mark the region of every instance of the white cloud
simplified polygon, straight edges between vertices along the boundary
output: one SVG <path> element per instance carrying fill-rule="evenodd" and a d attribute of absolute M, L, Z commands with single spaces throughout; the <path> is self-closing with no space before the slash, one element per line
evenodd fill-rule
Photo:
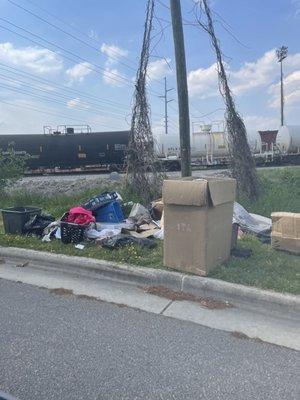
<path fill-rule="evenodd" d="M 103 73 L 103 82 L 111 86 L 116 87 L 122 87 L 125 85 L 126 81 L 124 76 L 115 68 L 110 68 L 106 67 L 104 72 Z"/>
<path fill-rule="evenodd" d="M 227 64 L 226 67 L 228 74 L 231 88 L 234 94 L 238 96 L 242 94 L 258 88 L 268 87 L 274 84 L 274 80 L 278 80 L 280 71 L 278 61 L 277 61 L 275 49 L 265 52 L 262 57 L 253 62 L 245 62 L 239 69 L 235 70 L 231 69 Z M 216 69 L 216 64 L 213 64 L 207 68 L 201 68 L 189 72 L 188 76 L 189 92 L 191 96 L 197 97 L 203 99 L 214 96 L 219 95 L 217 74 Z M 284 70 L 286 74 L 290 74 L 300 70 L 300 53 L 296 53 L 288 55 L 284 62 Z"/>
<path fill-rule="evenodd" d="M 231 73 L 234 84 L 234 88 L 233 89 L 236 94 L 240 94 L 258 87 L 266 87 L 274 82 L 274 78 L 277 78 L 279 74 L 279 64 L 276 55 L 275 49 L 268 51 L 260 58 L 256 62 L 246 63 L 237 71 Z M 284 69 L 286 73 L 289 73 L 300 67 L 300 53 L 296 53 L 288 55 L 284 62 Z"/>
<path fill-rule="evenodd" d="M 98 34 L 95 30 L 91 29 L 88 33 L 88 35 L 91 39 L 98 40 L 99 40 L 99 38 Z"/>
<path fill-rule="evenodd" d="M 87 62 L 80 62 L 82 63 L 75 64 L 73 67 L 66 70 L 66 73 L 70 79 L 70 83 L 79 82 L 83 82 L 84 78 L 92 72 L 91 64 Z"/>
<path fill-rule="evenodd" d="M 103 81 L 106 84 L 115 87 L 121 87 L 125 85 L 127 79 L 123 75 L 117 68 L 112 68 L 112 66 L 117 64 L 122 58 L 128 56 L 128 51 L 119 47 L 115 45 L 111 45 L 103 43 L 101 47 L 101 52 L 107 56 L 107 59 L 105 63 L 105 70 L 102 75 Z"/>
<path fill-rule="evenodd" d="M 83 116 L 82 112 L 78 113 L 75 108 L 66 109 L 62 110 L 61 106 L 52 106 L 46 105 L 42 102 L 25 99 L 5 98 L 11 105 L 1 103 L 0 112 L 0 134 L 20 134 L 22 133 L 43 134 L 43 127 L 44 125 L 55 127 L 60 124 L 68 124 L 72 125 L 78 123 L 87 123 Z M 123 130 L 128 128 L 124 120 L 117 119 L 113 116 L 97 114 L 89 115 L 88 122 L 94 132 L 100 131 Z M 55 115 L 50 115 L 39 111 L 35 111 L 32 109 L 49 111 Z M 72 118 L 78 119 L 78 122 L 74 121 Z"/>
<path fill-rule="evenodd" d="M 196 70 L 188 72 L 188 83 L 189 93 L 191 97 L 196 96 L 201 99 L 205 99 L 206 98 L 215 96 L 219 93 L 218 90 L 217 64 L 215 63 L 209 67 L 205 69 L 206 68 L 200 68 Z"/>
<path fill-rule="evenodd" d="M 231 88 L 234 94 L 239 95 L 255 88 L 268 85 L 273 81 L 276 70 L 278 68 L 275 51 L 273 50 L 267 52 L 260 58 L 254 62 L 247 62 L 239 69 L 235 71 L 225 64 L 225 67 L 227 71 Z M 192 96 L 197 96 L 203 99 L 214 96 L 219 95 L 218 84 L 217 65 L 215 63 L 207 68 L 200 68 L 197 70 L 189 72 L 188 76 L 189 92 Z"/>
<path fill-rule="evenodd" d="M 300 105 L 300 70 L 297 70 L 288 75 L 284 79 L 284 98 L 286 106 L 291 106 Z M 268 92 L 271 96 L 268 105 L 272 108 L 280 108 L 280 81 L 278 83 L 271 85 Z"/>
<path fill-rule="evenodd" d="M 66 118 L 64 120 L 58 116 L 46 114 L 39 111 L 34 111 L 32 108 L 39 110 L 48 110 L 52 113 L 60 113 L 60 110 L 53 108 L 47 107 L 42 103 L 37 101 L 17 99 L 6 99 L 11 104 L 1 103 L 0 112 L 0 134 L 11 134 L 15 133 L 19 134 L 24 133 L 34 133 L 43 134 L 43 125 L 55 126 L 60 123 L 64 123 L 65 124 L 69 122 Z M 72 120 L 69 121 L 72 125 Z"/>
<path fill-rule="evenodd" d="M 291 0 L 291 4 L 293 8 L 293 17 L 297 19 L 300 18 L 300 0 Z"/>
<path fill-rule="evenodd" d="M 106 62 L 106 66 L 107 66 L 118 63 L 119 60 L 127 56 L 128 55 L 128 51 L 119 47 L 115 45 L 110 45 L 106 43 L 103 43 L 100 49 L 103 54 L 105 54 L 108 58 Z"/>
<path fill-rule="evenodd" d="M 247 128 L 247 131 L 252 132 L 256 132 L 259 130 L 267 130 L 278 129 L 279 123 L 279 119 L 272 117 L 268 117 L 256 115 L 248 115 L 244 117 L 244 122 Z"/>
<path fill-rule="evenodd" d="M 233 82 L 233 89 L 234 93 L 238 95 L 252 89 L 265 86 L 272 82 L 276 73 L 276 69 L 278 68 L 275 50 L 270 50 L 264 54 L 261 58 L 254 62 L 247 62 L 237 71 L 231 71 L 231 78 Z"/>
<path fill-rule="evenodd" d="M 91 107 L 84 101 L 83 101 L 78 97 L 73 99 L 72 99 L 67 102 L 68 109 L 69 108 L 76 108 L 78 107 L 87 109 Z"/>
<path fill-rule="evenodd" d="M 148 71 L 147 74 L 149 79 L 151 80 L 156 79 L 154 80 L 161 79 L 167 75 L 170 75 L 172 72 L 169 66 L 169 65 L 171 61 L 168 57 L 167 59 L 160 59 L 149 63 L 148 67 Z"/>
<path fill-rule="evenodd" d="M 10 64 L 27 68 L 36 73 L 43 74 L 51 73 L 60 71 L 63 66 L 63 62 L 59 55 L 47 49 L 38 46 L 33 47 L 29 46 L 16 48 L 13 44 L 9 42 L 0 43 L 0 60 Z"/>

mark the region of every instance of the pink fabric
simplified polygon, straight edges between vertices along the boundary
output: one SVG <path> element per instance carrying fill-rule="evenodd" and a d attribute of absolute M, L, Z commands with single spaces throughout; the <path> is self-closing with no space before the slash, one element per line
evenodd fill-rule
<path fill-rule="evenodd" d="M 70 208 L 66 222 L 68 222 L 73 223 L 81 225 L 86 225 L 92 222 L 95 222 L 95 218 L 92 214 L 92 212 L 81 207 L 75 207 L 71 209 Z"/>

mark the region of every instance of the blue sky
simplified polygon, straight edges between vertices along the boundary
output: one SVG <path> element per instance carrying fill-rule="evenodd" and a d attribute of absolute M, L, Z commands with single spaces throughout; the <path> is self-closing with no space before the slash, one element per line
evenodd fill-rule
<path fill-rule="evenodd" d="M 0 0 L 0 133 L 41 133 L 44 125 L 73 124 L 87 123 L 95 130 L 128 129 L 129 125 L 134 80 L 142 39 L 146 0 L 116 0 L 112 2 L 104 0 Z M 285 63 L 286 123 L 300 124 L 299 114 L 300 108 L 300 0 L 212 0 L 211 5 L 215 12 L 216 28 L 223 50 L 232 89 L 235 95 L 237 106 L 245 120 L 249 130 L 278 128 L 279 122 L 279 66 L 276 60 L 274 49 L 283 44 L 289 46 L 289 55 Z M 187 23 L 194 21 L 194 0 L 182 0 L 188 75 L 191 120 L 195 123 L 202 121 L 207 122 L 223 119 L 223 103 L 218 90 L 214 55 L 206 33 Z M 156 0 L 152 47 L 149 70 L 149 97 L 151 104 L 153 129 L 157 133 L 163 132 L 163 101 L 158 96 L 163 93 L 163 77 L 167 76 L 169 88 L 176 88 L 173 43 L 168 0 Z M 176 134 L 178 125 L 176 91 L 169 93 L 174 100 L 170 105 L 170 133 Z"/>

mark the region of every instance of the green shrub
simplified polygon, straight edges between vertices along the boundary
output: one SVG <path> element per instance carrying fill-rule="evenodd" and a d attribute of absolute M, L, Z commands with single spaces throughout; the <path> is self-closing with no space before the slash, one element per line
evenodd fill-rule
<path fill-rule="evenodd" d="M 8 151 L 4 152 L 0 149 L 0 192 L 3 192 L 4 188 L 9 184 L 7 183 L 13 182 L 21 178 L 25 168 L 26 161 L 29 157 L 25 154 L 20 155 L 15 153 L 13 149 L 8 149 Z"/>

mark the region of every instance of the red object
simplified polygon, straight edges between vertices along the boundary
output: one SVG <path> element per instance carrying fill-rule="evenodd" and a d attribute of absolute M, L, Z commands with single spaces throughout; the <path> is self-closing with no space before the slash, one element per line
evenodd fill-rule
<path fill-rule="evenodd" d="M 70 209 L 67 216 L 66 221 L 67 222 L 73 223 L 81 225 L 86 225 L 90 223 L 95 222 L 95 218 L 92 214 L 92 212 L 81 207 L 75 207 L 71 209 Z"/>
<path fill-rule="evenodd" d="M 265 131 L 259 131 L 263 148 L 264 151 L 268 151 L 272 149 L 272 145 L 275 145 L 277 136 L 278 130 L 269 130 Z"/>

